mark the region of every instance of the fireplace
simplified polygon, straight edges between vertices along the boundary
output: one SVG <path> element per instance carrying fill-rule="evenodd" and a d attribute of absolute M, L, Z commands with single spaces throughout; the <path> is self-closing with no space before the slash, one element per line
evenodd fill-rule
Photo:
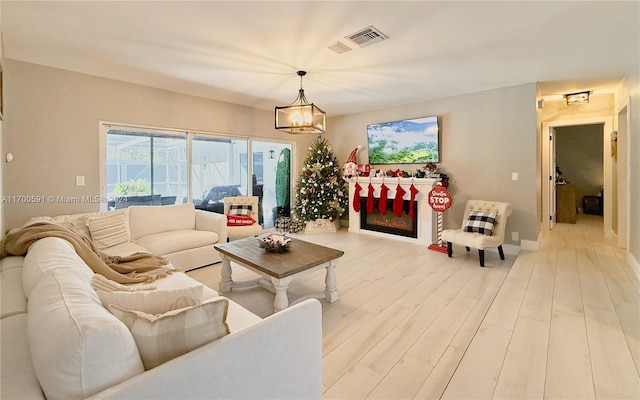
<path fill-rule="evenodd" d="M 400 178 L 354 177 L 349 180 L 349 197 L 350 201 L 349 222 L 349 232 L 354 232 L 417 243 L 427 246 L 431 245 L 435 230 L 435 214 L 428 204 L 427 195 L 437 181 L 430 178 Z M 403 197 L 404 205 L 404 212 L 401 218 L 396 217 L 392 210 L 396 190 L 400 185 L 405 193 Z M 378 204 L 382 183 L 388 187 L 387 198 L 388 212 L 383 216 L 378 213 Z M 374 213 L 366 215 L 366 201 L 369 185 L 373 187 L 374 207 Z M 415 219 L 411 219 L 408 215 L 412 186 L 419 191 L 414 198 L 414 207 Z M 351 204 L 355 199 L 355 186 L 357 182 L 361 188 L 359 193 L 360 211 L 356 212 Z"/>
<path fill-rule="evenodd" d="M 393 213 L 393 200 L 387 200 L 387 210 L 384 216 L 379 212 L 379 203 L 380 199 L 376 198 L 374 201 L 374 208 L 371 214 L 366 213 L 366 198 L 361 198 L 360 229 L 402 236 L 418 239 L 418 211 L 417 202 L 414 200 L 414 210 L 415 218 L 412 220 L 408 214 L 410 206 L 410 200 L 403 200 L 403 212 L 400 218 Z"/>

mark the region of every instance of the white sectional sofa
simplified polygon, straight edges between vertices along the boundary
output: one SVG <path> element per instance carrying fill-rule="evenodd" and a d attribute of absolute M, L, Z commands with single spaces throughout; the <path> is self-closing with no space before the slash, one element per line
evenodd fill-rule
<path fill-rule="evenodd" d="M 225 322 L 230 333 L 150 369 L 144 367 L 139 346 L 127 326 L 106 309 L 91 283 L 95 275 L 67 240 L 56 237 L 47 237 L 32 243 L 26 256 L 9 256 L 0 260 L 1 308 L 0 331 L 0 399 L 65 399 L 82 398 L 105 399 L 285 399 L 321 399 L 322 349 L 321 306 L 317 300 L 308 300 L 263 319 L 229 299 Z M 158 227 L 169 222 L 153 220 L 145 223 L 136 219 L 142 215 L 152 216 L 157 211 L 148 206 L 148 210 L 130 209 L 131 235 L 137 242 L 122 243 L 120 251 L 131 252 L 143 237 L 149 249 L 161 242 L 171 247 L 170 236 L 160 235 L 151 240 Z M 219 301 L 218 293 L 194 280 L 182 272 L 175 272 L 151 283 L 159 292 L 202 285 L 203 301 Z M 184 249 L 167 254 L 177 255 L 177 260 L 191 259 L 192 254 L 185 258 Z"/>
<path fill-rule="evenodd" d="M 109 215 L 120 214 L 124 215 L 125 228 L 127 232 L 123 242 L 100 250 L 110 255 L 125 255 L 140 251 L 149 251 L 165 258 L 176 267 L 186 271 L 203 266 L 212 264 L 221 261 L 218 253 L 212 246 L 217 243 L 223 243 L 227 242 L 226 216 L 201 210 L 196 210 L 192 203 L 164 206 L 133 206 L 121 210 L 56 216 L 52 217 L 35 217 L 25 223 L 27 225 L 41 221 L 48 221 L 65 224 L 72 227 L 78 231 L 83 231 L 86 236 L 91 237 L 87 223 L 88 219 Z"/>

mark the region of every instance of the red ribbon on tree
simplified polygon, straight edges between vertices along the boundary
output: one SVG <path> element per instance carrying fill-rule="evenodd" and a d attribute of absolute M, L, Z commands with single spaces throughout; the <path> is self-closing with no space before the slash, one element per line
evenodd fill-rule
<path fill-rule="evenodd" d="M 379 200 L 378 209 L 381 215 L 385 215 L 387 210 L 387 202 L 388 192 L 389 188 L 383 183 L 380 188 L 380 196 Z"/>
<path fill-rule="evenodd" d="M 356 182 L 354 187 L 355 191 L 353 199 L 353 207 L 354 211 L 359 212 L 360 210 L 361 203 L 360 198 L 360 192 L 363 188 Z"/>
<path fill-rule="evenodd" d="M 393 205 L 393 211 L 396 217 L 398 217 L 398 218 L 402 216 L 403 208 L 403 198 L 406 193 L 406 191 L 402 188 L 400 184 L 398 184 L 396 190 L 396 192 Z"/>
<path fill-rule="evenodd" d="M 373 213 L 374 203 L 374 189 L 373 185 L 369 182 L 368 188 L 367 207 L 367 214 L 371 214 Z"/>
<path fill-rule="evenodd" d="M 414 204 L 416 195 L 420 192 L 419 191 L 413 184 L 410 187 L 410 200 L 409 215 L 412 220 L 416 218 L 415 217 Z"/>

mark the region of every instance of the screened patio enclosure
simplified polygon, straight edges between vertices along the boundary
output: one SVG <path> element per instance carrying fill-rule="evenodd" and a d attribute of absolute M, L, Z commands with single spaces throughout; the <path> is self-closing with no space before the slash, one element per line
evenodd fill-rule
<path fill-rule="evenodd" d="M 291 158 L 292 144 L 254 140 L 180 131 L 132 128 L 121 126 L 105 125 L 106 138 L 105 195 L 110 198 L 109 209 L 125 208 L 132 205 L 163 205 L 193 202 L 198 209 L 223 213 L 223 198 L 227 196 L 251 195 L 259 197 L 259 207 L 260 223 L 266 228 L 273 227 L 277 216 L 288 216 L 290 209 L 291 187 Z"/>

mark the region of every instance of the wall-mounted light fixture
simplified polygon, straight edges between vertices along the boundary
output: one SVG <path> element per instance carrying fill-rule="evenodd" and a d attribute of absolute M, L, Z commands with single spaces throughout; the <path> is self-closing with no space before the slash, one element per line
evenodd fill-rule
<path fill-rule="evenodd" d="M 567 105 L 581 104 L 585 104 L 589 102 L 590 91 L 583 91 L 585 92 L 580 92 L 568 94 L 565 94 L 564 96 L 566 100 Z"/>

